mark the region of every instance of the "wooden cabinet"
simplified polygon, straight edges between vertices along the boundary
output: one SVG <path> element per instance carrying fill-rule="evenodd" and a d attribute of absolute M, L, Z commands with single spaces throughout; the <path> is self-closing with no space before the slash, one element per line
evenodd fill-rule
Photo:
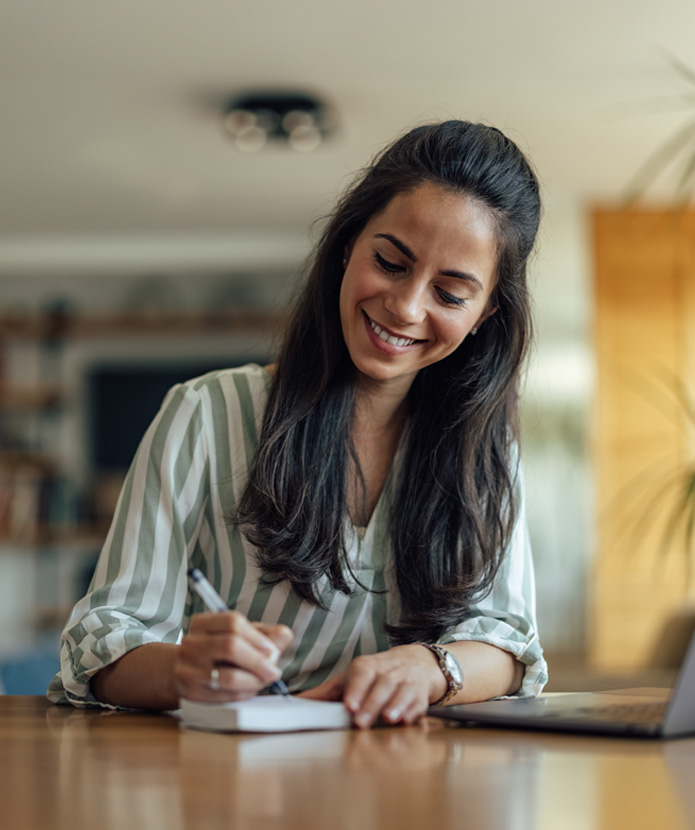
<path fill-rule="evenodd" d="M 591 584 L 589 654 L 593 666 L 603 669 L 634 669 L 648 664 L 658 655 L 663 628 L 670 615 L 692 595 L 695 566 L 695 551 L 690 551 L 691 571 L 687 568 L 684 548 L 677 541 L 666 551 L 663 538 L 688 464 L 692 470 L 695 456 L 695 414 L 688 418 L 679 396 L 684 389 L 692 398 L 695 387 L 695 213 L 596 210 L 592 222 L 595 263 L 595 331 L 597 382 L 593 447 L 597 486 L 598 547 Z"/>

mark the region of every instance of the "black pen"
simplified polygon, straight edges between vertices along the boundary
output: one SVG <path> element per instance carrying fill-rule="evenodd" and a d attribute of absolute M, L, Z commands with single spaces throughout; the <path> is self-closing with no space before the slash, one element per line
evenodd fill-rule
<path fill-rule="evenodd" d="M 210 612 L 223 613 L 230 610 L 222 598 L 200 570 L 196 568 L 189 568 L 188 573 L 189 583 L 194 591 L 196 592 Z M 289 691 L 285 683 L 281 679 L 271 683 L 271 688 L 275 693 L 280 694 L 289 699 L 290 695 Z"/>

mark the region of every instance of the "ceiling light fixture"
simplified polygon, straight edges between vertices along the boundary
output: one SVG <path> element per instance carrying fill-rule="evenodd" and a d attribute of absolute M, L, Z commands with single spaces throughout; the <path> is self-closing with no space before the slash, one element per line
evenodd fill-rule
<path fill-rule="evenodd" d="M 305 93 L 254 92 L 234 97 L 228 102 L 224 112 L 224 127 L 233 139 L 236 147 L 243 152 L 253 153 L 261 150 L 270 142 L 286 144 L 297 152 L 309 152 L 317 148 L 321 143 L 335 128 L 334 112 L 322 101 Z"/>

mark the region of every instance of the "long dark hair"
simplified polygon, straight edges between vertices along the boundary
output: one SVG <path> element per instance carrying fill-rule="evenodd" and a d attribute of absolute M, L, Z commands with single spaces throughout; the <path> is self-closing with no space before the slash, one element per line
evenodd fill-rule
<path fill-rule="evenodd" d="M 342 336 L 339 301 L 345 251 L 372 217 L 383 211 L 395 196 L 429 182 L 482 203 L 494 220 L 498 250 L 496 282 L 490 302 L 498 310 L 451 355 L 419 372 L 407 396 L 408 416 L 400 476 L 391 503 L 389 530 L 402 612 L 399 624 L 387 626 L 392 643 L 433 640 L 467 616 L 471 604 L 490 590 L 509 542 L 516 515 L 514 446 L 518 438 L 518 380 L 532 331 L 525 271 L 541 217 L 537 178 L 519 148 L 496 128 L 456 120 L 415 128 L 382 152 L 341 198 L 319 241 L 280 351 L 254 466 L 233 521 L 257 548 L 257 560 L 269 585 L 286 579 L 302 598 L 321 605 L 315 583 L 326 574 L 334 590 L 348 592 L 343 536 L 347 512 L 347 462 L 357 462 L 350 435 L 355 393 L 355 372 Z"/>

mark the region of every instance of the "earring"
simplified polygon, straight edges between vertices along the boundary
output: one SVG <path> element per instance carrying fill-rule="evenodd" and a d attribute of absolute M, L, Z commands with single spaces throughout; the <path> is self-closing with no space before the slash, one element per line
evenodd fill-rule
<path fill-rule="evenodd" d="M 347 257 L 344 257 L 343 260 L 343 268 L 345 269 L 347 266 Z"/>
<path fill-rule="evenodd" d="M 470 332 L 471 335 L 475 335 L 478 333 L 478 329 L 477 327 L 473 327 Z"/>

